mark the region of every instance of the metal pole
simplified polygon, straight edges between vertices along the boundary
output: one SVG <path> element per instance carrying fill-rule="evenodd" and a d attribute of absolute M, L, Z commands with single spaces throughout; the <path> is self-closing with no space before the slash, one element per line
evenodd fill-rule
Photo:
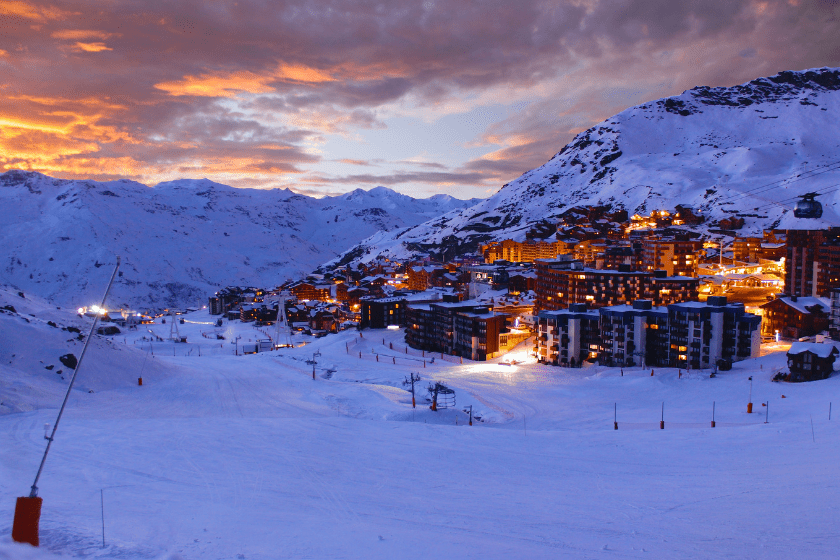
<path fill-rule="evenodd" d="M 713 401 L 713 413 L 712 417 L 711 426 L 712 428 L 716 427 L 715 418 L 715 401 Z"/>
<path fill-rule="evenodd" d="M 103 489 L 100 490 L 101 498 L 101 504 L 102 526 L 102 546 L 104 549 L 105 545 L 105 534 L 104 511 L 104 498 Z"/>
<path fill-rule="evenodd" d="M 48 442 L 37 473 L 31 489 L 29 497 L 33 498 L 37 497 L 38 488 L 37 484 L 41 474 L 49 451 L 73 386 L 84 358 L 90 342 L 94 334 L 99 318 L 99 313 L 96 313 L 94 321 L 73 374 L 68 387 L 50 436 L 46 438 Z M 100 308 L 104 308 L 107 297 L 118 271 L 121 259 L 117 255 L 117 263 L 111 277 L 102 300 Z"/>
<path fill-rule="evenodd" d="M 769 421 L 769 401 L 767 401 L 766 406 L 766 416 L 765 423 L 768 423 Z"/>
<path fill-rule="evenodd" d="M 664 402 L 662 402 L 662 408 L 660 425 L 660 429 L 664 429 Z"/>

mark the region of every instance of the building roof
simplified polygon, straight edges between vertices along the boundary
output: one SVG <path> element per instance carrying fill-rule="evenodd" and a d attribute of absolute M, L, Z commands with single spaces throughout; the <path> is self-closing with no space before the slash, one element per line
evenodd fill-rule
<path fill-rule="evenodd" d="M 600 316 L 598 309 L 589 309 L 585 311 L 572 311 L 569 309 L 562 309 L 560 310 L 546 310 L 540 311 L 537 315 L 538 317 L 549 318 L 567 317 L 576 318 L 586 318 L 594 320 L 598 320 Z"/>
<path fill-rule="evenodd" d="M 827 298 L 815 297 L 806 297 L 804 296 L 796 297 L 796 301 L 789 297 L 781 297 L 762 305 L 761 307 L 773 304 L 778 301 L 780 301 L 801 313 L 812 313 L 809 309 L 816 305 L 820 307 L 824 313 L 830 313 L 830 302 Z"/>
<path fill-rule="evenodd" d="M 787 353 L 789 355 L 795 355 L 806 352 L 809 352 L 821 358 L 827 358 L 838 351 L 835 345 L 830 343 L 794 342 L 791 346 Z"/>

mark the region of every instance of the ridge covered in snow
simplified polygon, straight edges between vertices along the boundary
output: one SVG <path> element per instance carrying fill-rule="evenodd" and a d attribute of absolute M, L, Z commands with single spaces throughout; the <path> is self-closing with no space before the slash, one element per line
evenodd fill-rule
<path fill-rule="evenodd" d="M 676 96 L 632 107 L 583 132 L 546 163 L 502 187 L 495 195 L 469 208 L 455 210 L 419 225 L 375 234 L 332 263 L 356 259 L 364 261 L 380 255 L 397 258 L 447 249 L 447 255 L 474 251 L 479 243 L 510 238 L 522 240 L 531 228 L 545 219 L 552 223 L 568 209 L 579 206 L 606 205 L 644 214 L 657 209 L 673 210 L 676 204 L 690 205 L 707 217 L 701 229 L 707 232 L 721 219 L 740 216 L 746 222 L 740 234 L 759 234 L 769 228 L 814 229 L 840 224 L 840 149 L 840 69 L 824 68 L 797 72 L 788 71 L 733 87 L 697 87 Z M 821 220 L 799 220 L 791 215 L 796 196 L 809 192 L 818 192 L 825 211 Z"/>
<path fill-rule="evenodd" d="M 426 199 L 415 199 L 383 187 L 318 199 L 283 190 L 236 189 L 204 179 L 166 182 L 152 187 L 128 180 L 105 182 L 55 179 L 35 172 L 11 171 L 0 175 L 0 201 L 9 211 L 0 226 L 0 239 L 4 247 L 4 260 L 0 272 L 1 282 L 65 305 L 90 305 L 100 296 L 108 277 L 97 269 L 110 270 L 117 254 L 123 256 L 122 276 L 113 288 L 114 301 L 140 307 L 196 305 L 223 285 L 253 285 L 270 287 L 306 274 L 341 251 L 376 232 L 414 225 L 450 210 L 476 203 L 439 195 Z"/>

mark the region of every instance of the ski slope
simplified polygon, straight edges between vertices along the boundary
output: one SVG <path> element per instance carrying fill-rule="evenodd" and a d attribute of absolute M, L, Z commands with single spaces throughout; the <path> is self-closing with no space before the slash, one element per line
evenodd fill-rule
<path fill-rule="evenodd" d="M 836 558 L 838 420 L 828 421 L 829 403 L 838 400 L 839 377 L 799 385 L 771 383 L 771 376 L 784 365 L 783 344 L 712 379 L 704 372 L 628 369 L 592 367 L 574 370 L 535 365 L 524 348 L 487 363 L 450 361 L 404 353 L 401 331 L 348 331 L 318 339 L 294 334 L 295 349 L 236 357 L 234 344 L 265 336 L 241 322 L 224 323 L 224 342 L 203 337 L 212 318 L 199 311 L 178 328 L 189 344 L 143 341 L 151 333 L 140 330 L 97 342 L 83 367 L 42 476 L 41 554 L 30 558 L 290 558 L 816 558 Z M 36 372 L 32 355 L 50 362 L 48 335 L 57 329 L 38 322 L 49 315 L 59 326 L 75 317 L 37 301 L 1 291 L 0 306 L 12 302 L 19 315 L 0 314 L 0 335 L 17 346 L 0 345 L 0 399 L 15 406 L 0 411 L 0 558 L 24 557 L 25 547 L 9 542 L 15 497 L 27 494 L 45 446 L 43 425 L 54 421 L 63 386 L 52 371 Z M 457 408 L 432 413 L 419 390 L 416 410 L 402 382 L 410 371 L 421 374 L 420 390 L 435 379 L 456 390 Z M 22 317 L 30 319 L 30 337 L 10 339 Z M 756 414 L 745 414 L 752 374 Z M 463 408 L 469 404 L 482 419 L 469 426 Z M 165 339 L 170 325 L 155 324 L 148 328 Z M 24 382 L 39 392 L 14 395 Z M 614 402 L 617 406 L 619 430 L 613 430 Z M 666 429 L 658 429 L 663 401 Z M 103 547 L 101 497 L 104 504 L 105 542 Z M 715 401 L 717 428 L 709 427 Z"/>

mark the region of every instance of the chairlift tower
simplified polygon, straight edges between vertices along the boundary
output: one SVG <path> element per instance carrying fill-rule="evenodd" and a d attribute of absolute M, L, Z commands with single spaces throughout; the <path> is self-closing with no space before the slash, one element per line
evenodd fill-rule
<path fill-rule="evenodd" d="M 174 310 L 170 310 L 170 315 L 171 319 L 170 324 L 170 330 L 169 339 L 177 342 L 181 342 L 181 338 L 178 327 L 178 322 Z"/>
<path fill-rule="evenodd" d="M 281 347 L 281 337 L 284 330 L 285 332 L 285 344 L 288 348 L 292 346 L 291 335 L 291 330 L 286 313 L 285 308 L 286 296 L 282 296 L 279 301 L 278 306 L 278 313 L 275 322 L 275 330 L 274 343 L 277 348 Z"/>

